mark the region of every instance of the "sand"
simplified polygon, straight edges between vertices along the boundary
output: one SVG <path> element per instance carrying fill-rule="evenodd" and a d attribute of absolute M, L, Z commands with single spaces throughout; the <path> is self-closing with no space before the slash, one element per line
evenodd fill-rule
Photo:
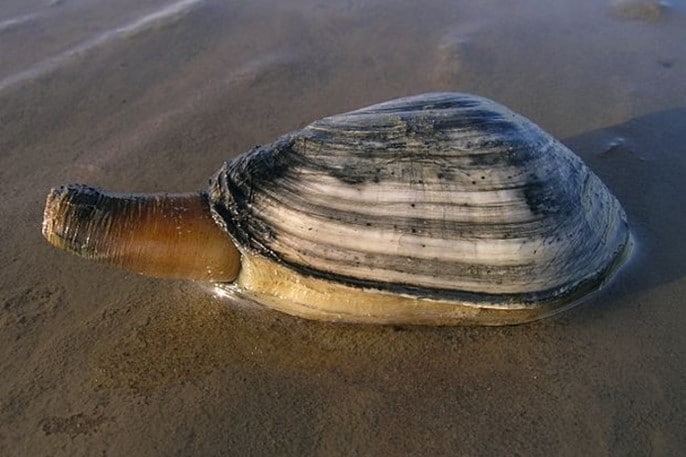
<path fill-rule="evenodd" d="M 7 0 L 0 8 L 0 304 L 0 456 L 368 455 L 577 455 L 668 456 L 686 453 L 686 244 L 684 240 L 686 188 L 686 10 L 682 2 L 580 0 L 575 2 L 406 0 L 184 1 Z M 201 189 L 222 161 L 321 117 L 391 98 L 431 90 L 467 91 L 493 98 L 531 118 L 581 155 L 625 205 L 637 243 L 636 254 L 614 282 L 563 315 L 526 325 L 497 328 L 352 326 L 311 322 L 215 297 L 199 284 L 149 279 L 70 256 L 49 246 L 39 234 L 44 199 L 49 187 L 69 182 L 85 182 L 118 191 L 180 191 Z"/>

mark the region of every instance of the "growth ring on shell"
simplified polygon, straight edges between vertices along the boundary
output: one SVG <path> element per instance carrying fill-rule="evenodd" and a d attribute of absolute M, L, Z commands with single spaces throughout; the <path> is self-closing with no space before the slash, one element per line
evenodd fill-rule
<path fill-rule="evenodd" d="M 245 296 L 286 312 L 310 318 L 361 322 L 500 325 L 534 320 L 562 309 L 575 299 L 599 286 L 621 264 L 631 240 L 623 208 L 602 182 L 575 154 L 527 119 L 490 100 L 466 94 L 432 93 L 398 99 L 323 119 L 230 161 L 211 179 L 210 204 L 216 222 L 228 232 L 243 255 L 242 269 L 235 285 L 224 287 L 236 296 Z"/>

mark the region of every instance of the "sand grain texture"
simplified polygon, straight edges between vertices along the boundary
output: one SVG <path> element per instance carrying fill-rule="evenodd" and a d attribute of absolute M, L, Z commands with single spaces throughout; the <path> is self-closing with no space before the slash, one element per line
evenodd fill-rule
<path fill-rule="evenodd" d="M 683 240 L 686 163 L 686 17 L 682 2 L 661 5 L 654 20 L 652 2 L 546 2 L 541 0 L 468 2 L 428 1 L 185 1 L 107 2 L 91 0 L 37 1 L 9 0 L 0 6 L 0 279 L 0 456 L 292 455 L 575 455 L 670 456 L 686 452 L 686 277 L 686 244 Z M 637 239 L 636 255 L 617 280 L 580 306 L 556 318 L 523 326 L 499 328 L 426 328 L 335 325 L 300 320 L 271 311 L 228 303 L 193 283 L 152 280 L 78 259 L 51 248 L 39 235 L 43 204 L 48 188 L 70 182 L 86 182 L 117 191 L 181 191 L 201 189 L 223 161 L 321 117 L 396 97 L 433 90 L 466 91 L 492 98 L 531 118 L 579 154 L 623 202 Z M 624 14 L 621 5 L 646 4 Z"/>

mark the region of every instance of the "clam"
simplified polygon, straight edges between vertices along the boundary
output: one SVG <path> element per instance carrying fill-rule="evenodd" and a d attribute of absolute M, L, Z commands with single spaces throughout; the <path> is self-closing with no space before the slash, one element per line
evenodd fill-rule
<path fill-rule="evenodd" d="M 235 298 L 245 298 L 290 314 L 312 319 L 374 323 L 503 325 L 531 321 L 564 309 L 605 282 L 622 262 L 631 243 L 626 216 L 619 202 L 579 157 L 527 119 L 488 99 L 460 93 L 431 93 L 397 99 L 320 120 L 225 163 L 204 192 L 181 194 L 114 194 L 84 185 L 67 185 L 50 191 L 44 214 L 43 235 L 61 249 L 153 276 L 208 281 Z"/>

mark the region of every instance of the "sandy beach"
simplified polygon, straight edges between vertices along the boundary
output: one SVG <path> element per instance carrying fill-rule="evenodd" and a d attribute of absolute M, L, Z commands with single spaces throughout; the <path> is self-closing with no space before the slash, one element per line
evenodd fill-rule
<path fill-rule="evenodd" d="M 683 1 L 663 2 L 635 0 L 519 1 L 297 0 L 291 2 L 219 0 L 7 0 L 0 5 L 0 287 L 0 456 L 176 456 L 373 455 L 672 456 L 686 454 L 686 211 L 686 5 Z M 576 152 L 616 195 L 625 208 L 636 244 L 633 257 L 613 281 L 575 308 L 552 318 L 511 327 L 364 326 L 313 322 L 215 297 L 203 284 L 147 278 L 77 258 L 53 248 L 41 236 L 42 211 L 49 188 L 78 181 L 117 191 L 192 191 L 201 189 L 224 161 L 322 117 L 401 96 L 437 90 L 475 93 L 498 101 L 533 120 Z"/>

